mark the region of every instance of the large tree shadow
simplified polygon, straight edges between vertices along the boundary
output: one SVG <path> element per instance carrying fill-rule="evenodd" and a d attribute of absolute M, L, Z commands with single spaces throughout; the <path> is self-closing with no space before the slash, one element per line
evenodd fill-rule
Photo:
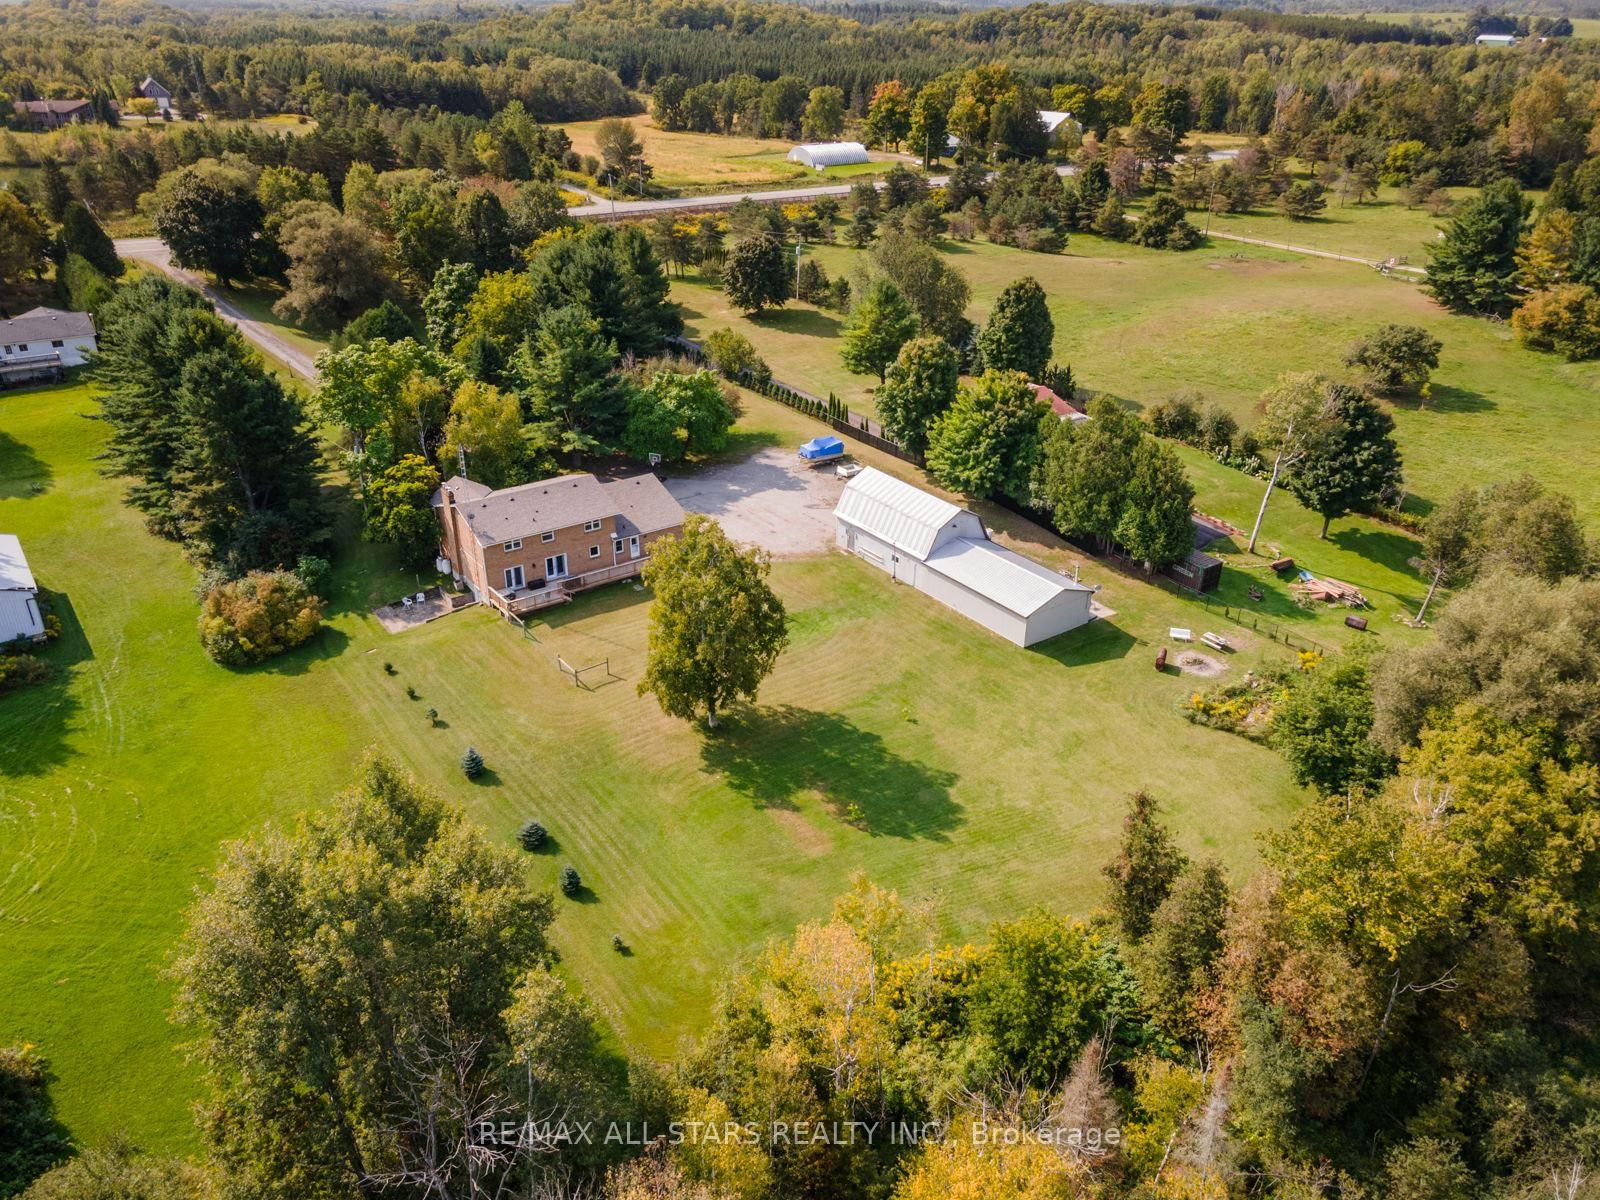
<path fill-rule="evenodd" d="M 843 322 L 837 317 L 813 308 L 786 308 L 767 311 L 752 319 L 759 326 L 779 331 L 812 336 L 831 338 L 839 336 L 843 329 Z"/>
<path fill-rule="evenodd" d="M 36 455 L 32 448 L 18 441 L 5 432 L 0 432 L 0 498 L 21 498 L 42 493 L 47 490 L 54 475 L 47 463 Z"/>
<path fill-rule="evenodd" d="M 52 667 L 49 678 L 0 697 L 0 776 L 41 775 L 60 765 L 74 753 L 68 739 L 81 706 L 71 687 L 75 666 L 94 657 L 90 643 L 67 595 L 41 590 L 42 608 L 61 622 L 61 633 L 54 643 L 39 650 L 37 656 Z"/>
<path fill-rule="evenodd" d="M 1422 412 L 1432 411 L 1444 414 L 1488 412 L 1498 409 L 1497 401 L 1478 392 L 1462 387 L 1439 384 L 1433 384 L 1429 399 L 1425 402 L 1416 397 L 1390 397 L 1390 403 L 1397 409 Z"/>
<path fill-rule="evenodd" d="M 794 809 L 797 795 L 813 789 L 842 815 L 853 808 L 863 829 L 874 835 L 942 840 L 963 821 L 961 805 L 950 795 L 957 775 L 900 757 L 888 748 L 878 734 L 864 730 L 844 716 L 785 705 L 745 709 L 725 719 L 722 726 L 701 746 L 704 768 L 721 775 L 734 790 L 752 798 L 759 807 Z"/>

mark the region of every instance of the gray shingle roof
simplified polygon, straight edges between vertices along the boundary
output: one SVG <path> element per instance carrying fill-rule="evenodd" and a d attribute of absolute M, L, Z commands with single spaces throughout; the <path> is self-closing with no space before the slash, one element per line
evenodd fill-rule
<path fill-rule="evenodd" d="M 652 533 L 677 526 L 683 522 L 683 511 L 654 474 L 643 474 L 602 483 L 593 474 L 573 474 L 495 491 L 457 476 L 445 482 L 432 501 L 436 507 L 444 504 L 444 491 L 449 491 L 479 543 L 486 546 L 529 537 L 616 515 L 619 531 L 623 536 Z"/>
<path fill-rule="evenodd" d="M 683 523 L 685 512 L 654 474 L 640 475 L 608 481 L 602 485 L 616 511 L 619 536 L 643 535 L 677 527 Z"/>
<path fill-rule="evenodd" d="M 87 111 L 91 108 L 89 100 L 79 99 L 54 99 L 38 101 L 17 101 L 12 105 L 16 113 L 70 115 L 82 111 Z"/>
<path fill-rule="evenodd" d="M 16 317 L 0 322 L 0 342 L 9 344 L 77 337 L 93 336 L 95 332 L 94 322 L 88 313 L 74 312 L 39 307 Z"/>

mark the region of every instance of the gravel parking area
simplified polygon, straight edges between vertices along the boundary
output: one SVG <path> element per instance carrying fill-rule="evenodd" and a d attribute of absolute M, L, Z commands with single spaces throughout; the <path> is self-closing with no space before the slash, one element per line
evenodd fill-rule
<path fill-rule="evenodd" d="M 710 467 L 685 477 L 663 479 L 667 488 L 686 510 L 716 518 L 734 541 L 759 545 L 776 557 L 806 557 L 823 553 L 834 543 L 835 527 L 832 512 L 845 483 L 834 475 L 833 465 L 816 468 L 802 466 L 791 450 L 768 448 L 742 461 Z"/>

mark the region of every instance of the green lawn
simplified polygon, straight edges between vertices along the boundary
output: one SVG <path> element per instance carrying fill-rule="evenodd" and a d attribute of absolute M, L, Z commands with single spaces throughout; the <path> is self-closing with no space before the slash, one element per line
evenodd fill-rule
<path fill-rule="evenodd" d="M 974 287 L 971 315 L 981 320 L 1004 284 L 1025 274 L 1037 277 L 1052 300 L 1058 360 L 1071 364 L 1081 385 L 1141 407 L 1193 388 L 1250 424 L 1261 392 L 1285 371 L 1318 370 L 1339 375 L 1345 347 L 1383 321 L 1422 324 L 1445 343 L 1430 405 L 1394 406 L 1413 504 L 1422 509 L 1459 485 L 1499 480 L 1525 470 L 1571 494 L 1587 518 L 1600 518 L 1600 473 L 1576 466 L 1600 461 L 1600 363 L 1572 363 L 1518 346 L 1506 325 L 1445 313 L 1418 286 L 1353 265 L 1224 242 L 1185 253 L 1154 251 L 1075 234 L 1063 255 L 1042 255 L 979 242 L 944 247 Z M 752 321 L 728 310 L 721 293 L 691 278 L 674 283 L 674 295 L 684 307 L 692 337 L 726 325 L 748 334 L 781 380 L 820 395 L 833 390 L 859 410 L 870 410 L 872 378 L 849 374 L 838 360 L 843 317 L 797 303 Z M 861 266 L 862 252 L 834 245 L 814 250 L 830 274 L 851 276 Z"/>
<path fill-rule="evenodd" d="M 555 934 L 566 964 L 629 1044 L 664 1055 L 694 1028 L 718 981 L 738 955 L 824 911 L 855 869 L 939 904 L 951 936 L 1038 901 L 1081 913 L 1094 906 L 1126 791 L 1146 785 L 1167 800 L 1182 844 L 1241 868 L 1254 856 L 1253 832 L 1281 821 L 1300 796 L 1276 755 L 1245 740 L 1187 725 L 1174 711 L 1192 681 L 1150 669 L 1169 624 L 1230 628 L 1167 591 L 1086 565 L 1116 616 L 1032 652 L 1016 649 L 857 561 L 836 555 L 778 564 L 773 577 L 794 618 L 793 642 L 755 708 L 711 742 L 634 692 L 643 664 L 647 597 L 624 584 L 594 595 L 523 633 L 477 609 L 397 637 L 382 633 L 365 608 L 413 584 L 366 551 L 343 555 L 330 628 L 312 646 L 257 670 L 233 673 L 208 663 L 195 640 L 194 574 L 172 545 L 150 536 L 92 460 L 104 437 L 85 389 L 73 386 L 0 396 L 0 528 L 19 534 L 68 631 L 49 653 L 64 669 L 59 683 L 0 699 L 0 921 L 0 1032 L 38 1043 L 54 1062 L 61 1116 L 82 1137 L 122 1129 L 156 1149 L 188 1146 L 192 1083 L 176 1057 L 161 966 L 179 931 L 182 905 L 218 859 L 218 842 L 322 801 L 342 784 L 366 744 L 387 746 L 502 838 L 531 816 L 550 827 L 556 847 L 528 862 L 532 879 L 547 884 L 570 861 L 593 891 L 580 903 L 562 902 Z M 803 419 L 766 401 L 751 400 L 741 431 L 742 445 L 792 441 Z M 984 510 L 1001 535 L 1042 560 L 1062 565 L 1076 557 L 1034 526 Z M 609 657 L 617 680 L 592 692 L 575 689 L 554 667 L 554 655 L 585 663 Z M 482 750 L 491 772 L 475 786 L 454 765 L 468 743 Z M 1233 671 L 1283 651 L 1243 633 Z M 630 958 L 611 951 L 614 931 L 635 948 Z M 841 819 L 850 804 L 860 808 L 862 830 Z M 421 712 L 437 707 L 444 726 L 431 729 Z"/>
<path fill-rule="evenodd" d="M 1335 192 L 1328 192 L 1326 209 L 1318 218 L 1298 222 L 1271 208 L 1247 213 L 1209 215 L 1210 230 L 1302 246 L 1379 262 L 1393 257 L 1410 265 L 1425 268 L 1429 262 L 1425 248 L 1437 240 L 1438 230 L 1447 224 L 1448 217 L 1436 217 L 1423 208 L 1408 208 L 1401 199 L 1398 188 L 1381 187 L 1377 198 L 1366 203 L 1342 205 Z M 1476 193 L 1474 188 L 1443 189 L 1455 200 Z M 1200 213 L 1190 216 L 1195 223 L 1205 228 L 1208 214 Z"/>

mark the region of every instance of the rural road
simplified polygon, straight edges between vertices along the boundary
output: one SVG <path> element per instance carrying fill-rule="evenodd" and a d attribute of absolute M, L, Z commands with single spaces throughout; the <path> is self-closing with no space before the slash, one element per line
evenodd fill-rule
<path fill-rule="evenodd" d="M 178 267 L 172 262 L 167 246 L 157 237 L 116 238 L 114 244 L 119 257 L 139 262 L 163 272 L 201 292 L 213 303 L 222 318 L 237 326 L 246 338 L 309 382 L 318 377 L 311 356 L 281 337 L 270 324 L 250 317 L 230 302 L 198 273 Z"/>
<path fill-rule="evenodd" d="M 115 247 L 120 257 L 153 267 L 201 291 L 215 306 L 220 316 L 237 326 L 246 338 L 303 378 L 313 382 L 318 378 L 312 357 L 279 335 L 272 324 L 253 318 L 233 304 L 199 274 L 175 265 L 165 244 L 157 237 L 116 238 Z M 746 198 L 767 202 L 805 201 L 826 196 L 842 197 L 849 193 L 851 184 L 828 184 L 782 189 L 651 200 L 596 201 L 567 209 L 569 215 L 580 218 L 640 216 L 669 211 L 727 208 Z M 1368 266 L 1377 265 L 1350 255 L 1211 230 L 1209 237 Z M 1401 266 L 1392 269 L 1418 277 L 1426 273 L 1422 268 Z M 1213 151 L 1213 160 L 1232 158 L 1238 151 Z M 949 176 L 929 176 L 931 186 L 942 186 Z M 1065 176 L 1075 169 L 1064 165 L 1056 169 Z"/>

